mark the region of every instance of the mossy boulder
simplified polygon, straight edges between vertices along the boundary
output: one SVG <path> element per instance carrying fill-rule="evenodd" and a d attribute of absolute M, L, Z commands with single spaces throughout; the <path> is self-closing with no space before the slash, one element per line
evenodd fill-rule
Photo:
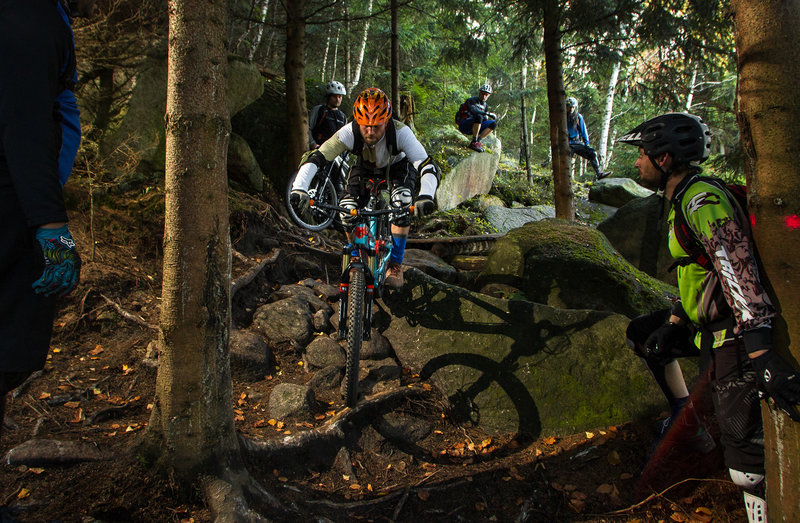
<path fill-rule="evenodd" d="M 486 267 L 478 279 L 478 285 L 501 284 L 517 288 L 531 301 L 561 308 L 576 309 L 589 309 L 619 313 L 631 317 L 669 306 L 669 298 L 677 294 L 677 290 L 636 269 L 621 256 L 601 233 L 590 227 L 572 224 L 560 219 L 550 219 L 527 224 L 498 239 L 489 255 Z"/>
<path fill-rule="evenodd" d="M 625 344 L 626 317 L 608 312 L 559 309 L 523 300 L 502 300 L 446 284 L 412 268 L 406 271 L 406 286 L 383 299 L 393 315 L 384 331 L 402 365 L 429 380 L 448 397 L 457 414 L 490 432 L 503 433 L 524 432 L 538 437 L 573 433 L 646 417 L 663 408 L 663 399 L 642 363 Z"/>

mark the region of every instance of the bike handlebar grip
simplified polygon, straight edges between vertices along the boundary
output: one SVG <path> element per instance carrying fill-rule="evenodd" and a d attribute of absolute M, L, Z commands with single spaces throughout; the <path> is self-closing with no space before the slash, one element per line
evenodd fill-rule
<path fill-rule="evenodd" d="M 412 205 L 410 206 L 409 207 L 409 212 L 412 213 L 414 212 L 415 208 L 416 207 Z"/>
<path fill-rule="evenodd" d="M 353 216 L 357 216 L 358 212 L 358 210 L 356 209 L 351 209 L 349 212 L 349 214 Z"/>

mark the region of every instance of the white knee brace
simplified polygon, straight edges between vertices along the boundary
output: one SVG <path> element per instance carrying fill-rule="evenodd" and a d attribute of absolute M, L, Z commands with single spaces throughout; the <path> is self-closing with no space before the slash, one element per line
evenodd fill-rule
<path fill-rule="evenodd" d="M 750 523 L 767 523 L 767 511 L 766 502 L 763 498 L 763 485 L 764 475 L 760 474 L 743 472 L 733 469 L 729 469 L 729 473 L 733 482 L 738 486 L 742 488 L 748 521 Z"/>

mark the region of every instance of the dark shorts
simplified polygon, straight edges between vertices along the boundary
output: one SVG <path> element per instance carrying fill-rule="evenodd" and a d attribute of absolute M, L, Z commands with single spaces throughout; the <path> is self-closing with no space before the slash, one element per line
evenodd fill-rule
<path fill-rule="evenodd" d="M 711 386 L 715 413 L 720 429 L 726 464 L 729 468 L 752 473 L 764 473 L 764 441 L 760 402 L 757 389 L 755 375 L 743 344 L 740 339 L 734 339 L 712 350 L 710 369 Z M 634 352 L 643 357 L 642 346 L 649 335 L 669 318 L 670 311 L 666 309 L 635 318 L 629 324 L 626 335 L 634 344 Z M 672 350 L 674 357 L 689 357 L 702 355 L 691 338 L 687 336 L 686 342 L 677 344 Z"/>
<path fill-rule="evenodd" d="M 497 125 L 497 121 L 488 119 L 480 121 L 480 117 L 473 116 L 465 119 L 459 124 L 459 131 L 463 134 L 470 136 L 472 136 L 473 132 L 473 125 L 476 123 L 480 123 L 481 125 L 479 133 L 488 128 L 495 129 Z"/>
<path fill-rule="evenodd" d="M 348 174 L 346 189 L 346 194 L 355 198 L 360 207 L 366 204 L 369 196 L 371 186 L 386 180 L 386 168 L 379 169 L 364 165 L 359 159 Z M 390 191 L 398 187 L 407 187 L 414 195 L 416 188 L 418 174 L 406 157 L 391 165 L 389 172 L 390 186 L 386 189 Z"/>

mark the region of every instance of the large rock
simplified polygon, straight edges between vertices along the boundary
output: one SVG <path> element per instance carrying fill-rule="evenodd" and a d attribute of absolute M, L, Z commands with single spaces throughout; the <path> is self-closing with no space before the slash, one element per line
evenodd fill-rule
<path fill-rule="evenodd" d="M 538 206 L 515 208 L 511 209 L 497 206 L 490 206 L 485 210 L 484 215 L 487 221 L 496 229 L 498 233 L 504 234 L 510 231 L 526 224 L 532 222 L 555 217 L 555 211 L 554 207 L 547 205 L 536 205 Z"/>
<path fill-rule="evenodd" d="M 264 189 L 264 176 L 254 155 L 248 143 L 240 136 L 231 132 L 228 150 L 228 176 L 230 180 L 239 184 L 245 189 L 252 192 L 262 192 Z"/>
<path fill-rule="evenodd" d="M 536 437 L 573 433 L 649 416 L 663 406 L 663 398 L 643 364 L 625 344 L 626 317 L 614 313 L 584 310 L 564 310 L 520 300 L 501 300 L 443 283 L 414 269 L 408 269 L 405 287 L 384 299 L 394 316 L 385 334 L 392 343 L 401 365 L 429 380 L 447 396 L 457 412 L 486 430 L 504 433 L 523 431 Z"/>
<path fill-rule="evenodd" d="M 589 201 L 600 203 L 616 207 L 621 207 L 630 201 L 639 198 L 645 198 L 652 195 L 652 191 L 643 187 L 630 178 L 608 178 L 595 182 L 591 187 L 589 193 Z"/>
<path fill-rule="evenodd" d="M 111 151 L 123 144 L 137 153 L 140 159 L 140 169 L 163 170 L 165 162 L 165 128 L 167 67 L 166 55 L 154 55 L 148 57 L 139 69 L 126 114 L 117 131 L 104 142 L 103 147 L 105 151 Z M 256 66 L 231 55 L 228 61 L 228 107 L 232 116 L 260 97 L 263 91 L 264 82 Z"/>
<path fill-rule="evenodd" d="M 313 333 L 312 311 L 307 301 L 298 296 L 292 296 L 273 303 L 269 303 L 258 308 L 253 317 L 252 328 L 263 335 L 271 345 L 298 344 L 303 347 L 311 340 Z"/>
<path fill-rule="evenodd" d="M 457 270 L 435 254 L 428 250 L 416 249 L 406 249 L 403 261 L 404 265 L 417 268 L 431 275 L 440 280 L 452 283 L 456 281 L 457 277 Z"/>
<path fill-rule="evenodd" d="M 625 260 L 596 229 L 552 219 L 528 224 L 497 240 L 489 256 L 486 267 L 479 278 L 479 285 L 502 284 L 520 289 L 529 300 L 559 308 L 586 309 L 614 312 L 632 317 L 669 306 L 668 297 L 676 294 L 677 290 L 639 271 Z"/>
<path fill-rule="evenodd" d="M 668 212 L 668 206 L 660 196 L 654 194 L 650 197 L 633 200 L 619 209 L 614 215 L 598 225 L 597 229 L 602 232 L 618 252 L 624 256 L 626 260 L 641 271 L 671 285 L 677 285 L 676 271 L 669 272 L 668 270 L 674 260 L 668 251 L 666 216 Z"/>
<path fill-rule="evenodd" d="M 492 186 L 492 182 L 500 161 L 501 149 L 501 143 L 493 134 L 483 140 L 488 150 L 483 153 L 474 152 L 470 154 L 456 165 L 444 176 L 436 193 L 436 198 L 439 210 L 449 210 L 455 208 L 459 203 L 481 194 L 488 194 Z"/>

